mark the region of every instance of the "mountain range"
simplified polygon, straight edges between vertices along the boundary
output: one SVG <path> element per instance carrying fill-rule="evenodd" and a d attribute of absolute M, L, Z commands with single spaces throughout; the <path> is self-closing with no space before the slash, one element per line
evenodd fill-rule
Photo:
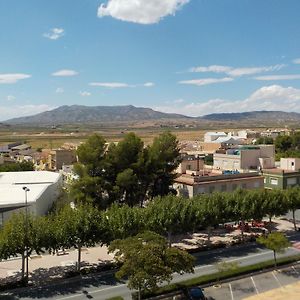
<path fill-rule="evenodd" d="M 206 115 L 199 117 L 193 117 L 177 114 L 159 112 L 150 108 L 136 107 L 132 105 L 122 106 L 94 106 L 94 107 L 79 105 L 66 106 L 61 106 L 50 111 L 43 112 L 35 115 L 11 119 L 4 122 L 3 123 L 14 125 L 23 124 L 31 125 L 52 124 L 73 124 L 96 123 L 119 122 L 124 122 L 148 120 L 160 120 L 165 119 L 173 120 L 208 121 L 219 121 L 223 122 L 232 121 L 274 121 L 278 122 L 293 121 L 300 121 L 300 113 L 277 111 L 257 111 L 237 113 L 217 113 Z"/>

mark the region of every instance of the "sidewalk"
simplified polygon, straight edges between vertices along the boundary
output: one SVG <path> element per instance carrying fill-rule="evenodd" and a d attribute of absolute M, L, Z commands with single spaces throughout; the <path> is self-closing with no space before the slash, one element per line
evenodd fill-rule
<path fill-rule="evenodd" d="M 54 279 L 63 278 L 66 272 L 75 270 L 78 252 L 75 248 L 74 250 L 68 250 L 65 254 L 55 255 L 46 254 L 32 256 L 29 261 L 29 266 L 30 280 L 36 284 Z M 82 266 L 86 266 L 95 267 L 113 260 L 113 256 L 107 253 L 107 247 L 103 246 L 104 247 L 82 248 Z M 21 258 L 14 258 L 9 260 L 0 262 L 0 283 L 14 281 L 21 278 Z"/>

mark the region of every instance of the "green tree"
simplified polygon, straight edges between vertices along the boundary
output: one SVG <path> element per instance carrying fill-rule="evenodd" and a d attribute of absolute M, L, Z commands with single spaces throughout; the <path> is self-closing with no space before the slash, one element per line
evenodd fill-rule
<path fill-rule="evenodd" d="M 265 237 L 266 236 L 260 236 L 257 240 L 257 242 L 263 245 L 267 248 L 273 251 L 274 259 L 274 266 L 277 267 L 277 256 L 276 258 L 277 253 L 283 253 L 290 245 L 290 243 L 284 234 L 279 232 L 274 232 L 269 234 Z"/>
<path fill-rule="evenodd" d="M 23 162 L 19 162 L 13 163 L 0 165 L 0 172 L 13 172 L 30 171 L 34 171 L 34 166 L 32 162 L 30 161 L 21 161 Z"/>
<path fill-rule="evenodd" d="M 82 144 L 78 147 L 77 152 L 79 163 L 75 166 L 74 170 L 78 177 L 71 186 L 70 192 L 72 196 L 77 203 L 91 202 L 101 208 L 106 208 L 110 204 L 105 191 L 105 182 L 103 178 L 105 170 L 104 168 L 105 162 L 105 148 L 106 150 L 105 140 L 100 136 L 96 134 L 90 136 L 86 142 Z"/>
<path fill-rule="evenodd" d="M 275 144 L 276 150 L 280 152 L 284 152 L 291 149 L 293 142 L 292 136 L 280 135 L 275 139 Z"/>
<path fill-rule="evenodd" d="M 178 141 L 174 135 L 169 132 L 164 132 L 154 139 L 153 144 L 149 148 L 149 157 L 150 163 L 152 167 L 153 181 L 150 188 L 150 193 L 151 197 L 160 196 L 164 196 L 174 191 L 171 187 L 176 177 L 176 173 L 174 172 L 178 166 L 180 162 L 180 154 L 178 145 Z"/>
<path fill-rule="evenodd" d="M 27 275 L 25 278 L 25 264 L 26 258 L 31 256 L 31 255 L 34 250 L 38 254 L 43 252 L 44 245 L 45 241 L 45 234 L 44 236 L 46 221 L 45 223 L 45 218 L 39 218 L 35 217 L 30 214 L 26 215 L 23 211 L 17 214 L 13 214 L 9 220 L 5 223 L 1 231 L 0 238 L 0 251 L 2 259 L 6 259 L 10 257 L 20 255 L 21 257 L 21 275 L 22 281 L 28 282 Z"/>
<path fill-rule="evenodd" d="M 298 209 L 300 209 L 300 187 L 298 186 L 287 189 L 287 190 L 284 191 L 285 197 L 287 204 L 288 209 L 292 211 L 293 221 L 295 231 L 297 231 L 296 220 L 295 215 L 295 211 Z"/>
<path fill-rule="evenodd" d="M 166 239 L 155 233 L 151 232 L 145 232 L 132 237 L 130 237 L 124 240 L 116 240 L 111 243 L 109 247 L 109 252 L 114 252 L 116 261 L 123 263 L 120 269 L 116 274 L 117 279 L 128 278 L 128 288 L 138 290 L 139 299 L 141 299 L 141 292 L 146 291 L 152 291 L 165 281 L 170 282 L 172 278 L 172 274 L 175 272 L 179 273 L 186 272 L 190 273 L 193 272 L 194 262 L 194 257 L 184 251 L 174 248 L 169 248 Z"/>
<path fill-rule="evenodd" d="M 274 144 L 274 139 L 271 137 L 260 137 L 256 140 L 255 144 L 259 145 L 262 144 Z"/>
<path fill-rule="evenodd" d="M 130 236 L 133 236 L 144 230 L 145 226 L 145 210 L 141 208 L 137 207 L 130 207 L 126 205 L 120 206 L 114 204 L 104 213 L 104 217 L 107 221 L 107 224 L 109 240 L 110 241 L 117 239 L 124 239 Z"/>
<path fill-rule="evenodd" d="M 190 200 L 182 197 L 178 197 L 173 195 L 167 195 L 169 196 L 155 198 L 146 208 L 146 225 L 149 230 L 162 234 L 167 236 L 170 247 L 171 245 L 171 238 L 174 233 L 186 232 L 194 229 L 194 226 L 196 221 L 195 216 L 196 212 Z"/>
<path fill-rule="evenodd" d="M 271 230 L 272 224 L 271 224 L 273 216 L 279 216 L 284 214 L 288 212 L 287 202 L 285 201 L 283 191 L 276 189 L 272 190 L 266 190 L 261 192 L 261 195 L 263 199 L 262 207 L 261 208 L 269 218 L 269 232 L 271 232 Z"/>
<path fill-rule="evenodd" d="M 95 246 L 98 242 L 102 243 L 105 241 L 107 234 L 107 230 L 106 221 L 96 208 L 88 204 L 81 204 L 72 208 L 71 206 L 66 206 L 53 217 L 53 228 L 52 226 L 53 233 L 50 237 L 51 244 L 48 245 L 50 251 L 55 252 L 60 249 L 70 248 L 75 247 L 78 251 L 78 257 L 76 270 L 80 272 L 81 266 L 81 253 L 82 247 L 88 247 Z"/>

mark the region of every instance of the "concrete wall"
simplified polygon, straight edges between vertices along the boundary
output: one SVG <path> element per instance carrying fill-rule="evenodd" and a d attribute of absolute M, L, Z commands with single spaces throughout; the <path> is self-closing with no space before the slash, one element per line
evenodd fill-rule
<path fill-rule="evenodd" d="M 300 158 L 281 158 L 280 163 L 280 168 L 284 170 L 297 171 L 300 169 Z"/>

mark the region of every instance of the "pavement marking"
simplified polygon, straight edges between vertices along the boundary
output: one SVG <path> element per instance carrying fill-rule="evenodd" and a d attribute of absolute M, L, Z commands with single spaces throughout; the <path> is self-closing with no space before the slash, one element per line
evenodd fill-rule
<path fill-rule="evenodd" d="M 297 275 L 299 276 L 300 275 L 298 271 L 296 270 L 294 266 L 292 266 L 292 268 Z"/>
<path fill-rule="evenodd" d="M 230 283 L 229 282 L 229 286 L 232 300 L 234 300 L 234 298 L 232 288 Z"/>
<path fill-rule="evenodd" d="M 275 274 L 273 270 L 272 273 L 272 274 L 278 284 L 280 288 L 284 288 L 283 287 L 278 278 Z"/>
<path fill-rule="evenodd" d="M 257 287 L 254 280 L 252 276 L 250 277 L 254 287 L 257 294 L 259 294 Z"/>
<path fill-rule="evenodd" d="M 210 267 L 214 266 L 212 265 L 207 265 L 203 266 L 199 266 L 194 268 L 196 270 L 203 268 Z"/>
<path fill-rule="evenodd" d="M 271 253 L 273 253 L 273 251 L 265 251 L 267 252 L 259 253 L 255 254 L 246 256 L 245 257 L 237 258 L 229 260 L 226 261 L 229 262 L 240 260 L 249 259 L 249 258 L 258 256 L 265 255 Z"/>
<path fill-rule="evenodd" d="M 126 284 L 122 284 L 120 285 L 109 287 L 102 289 L 94 290 L 87 293 L 89 294 L 94 294 L 100 292 L 105 291 L 116 288 L 126 286 Z M 60 298 L 57 299 L 62 300 L 74 298 L 81 296 L 83 296 L 83 291 L 80 293 L 79 293 L 72 295 Z"/>

